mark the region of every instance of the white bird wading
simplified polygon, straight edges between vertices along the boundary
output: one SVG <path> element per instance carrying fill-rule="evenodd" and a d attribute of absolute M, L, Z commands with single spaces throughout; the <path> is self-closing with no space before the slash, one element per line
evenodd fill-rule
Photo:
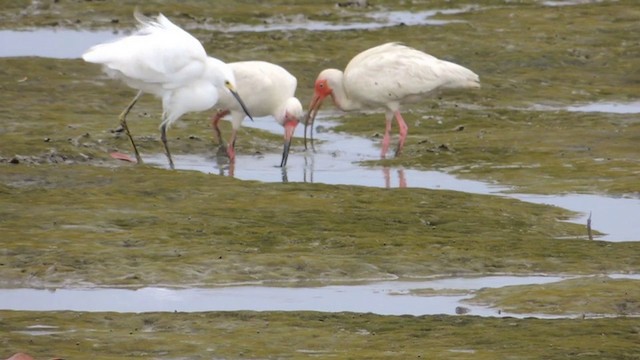
<path fill-rule="evenodd" d="M 384 159 L 389 146 L 392 121 L 394 116 L 398 124 L 400 136 L 396 156 L 401 152 L 408 132 L 408 128 L 400 112 L 401 105 L 417 102 L 439 90 L 461 88 L 480 88 L 479 76 L 463 66 L 436 58 L 425 53 L 398 43 L 387 43 L 364 51 L 354 57 L 348 64 L 343 72 L 336 69 L 325 69 L 317 77 L 314 87 L 314 94 L 305 121 L 305 148 L 306 142 L 307 127 L 311 126 L 310 137 L 313 141 L 313 122 L 323 101 L 327 96 L 331 97 L 335 106 L 342 111 L 348 111 L 384 108 L 386 123 L 381 155 Z"/>
<path fill-rule="evenodd" d="M 130 87 L 139 90 L 137 94 L 120 115 L 119 120 L 132 144 L 138 163 L 143 162 L 126 123 L 126 116 L 143 93 L 150 93 L 161 99 L 163 110 L 161 126 L 161 137 L 170 166 L 175 167 L 167 144 L 166 133 L 167 128 L 187 112 L 205 111 L 213 107 L 219 99 L 219 89 L 227 89 L 246 110 L 241 99 L 237 94 L 234 74 L 228 65 L 217 59 L 207 55 L 202 45 L 196 38 L 174 24 L 160 13 L 154 20 L 135 11 L 134 16 L 140 24 L 137 32 L 132 35 L 112 42 L 96 45 L 83 54 L 82 58 L 88 62 L 101 64 L 106 74 L 115 79 L 121 80 Z"/>

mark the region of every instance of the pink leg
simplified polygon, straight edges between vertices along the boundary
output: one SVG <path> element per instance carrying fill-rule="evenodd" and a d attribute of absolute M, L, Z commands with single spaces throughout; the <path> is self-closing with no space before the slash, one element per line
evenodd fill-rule
<path fill-rule="evenodd" d="M 395 112 L 395 116 L 399 127 L 399 131 L 400 137 L 397 149 L 396 150 L 396 156 L 398 156 L 401 152 L 404 145 L 405 141 L 408 131 L 408 127 L 405 122 L 401 115 L 399 110 Z"/>
<path fill-rule="evenodd" d="M 405 188 L 407 187 L 407 183 L 404 171 L 403 169 L 398 169 L 399 183 L 399 187 L 401 188 Z"/>
<path fill-rule="evenodd" d="M 222 146 L 223 142 L 221 132 L 218 125 L 219 121 L 225 116 L 229 114 L 231 112 L 228 110 L 219 110 L 212 118 L 212 125 L 216 133 L 219 145 Z"/>
<path fill-rule="evenodd" d="M 381 154 L 381 158 L 385 158 L 389 147 L 390 141 L 390 132 L 392 124 L 393 115 L 394 114 L 388 111 L 385 114 L 385 121 L 386 119 L 385 128 L 385 133 L 383 139 L 382 149 Z"/>
<path fill-rule="evenodd" d="M 389 189 L 391 184 L 390 175 L 390 170 L 388 167 L 384 167 L 383 169 L 383 173 L 385 185 L 385 188 Z"/>
<path fill-rule="evenodd" d="M 231 138 L 229 141 L 227 149 L 227 153 L 232 164 L 235 160 L 235 151 L 236 133 L 236 129 L 233 129 Z"/>
<path fill-rule="evenodd" d="M 232 161 L 229 165 L 229 177 L 234 177 L 235 175 L 235 163 L 233 162 Z"/>

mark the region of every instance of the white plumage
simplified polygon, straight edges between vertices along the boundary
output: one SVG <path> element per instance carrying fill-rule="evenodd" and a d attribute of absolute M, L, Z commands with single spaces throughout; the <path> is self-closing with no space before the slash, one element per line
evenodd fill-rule
<path fill-rule="evenodd" d="M 295 96 L 297 84 L 297 79 L 285 69 L 278 65 L 262 61 L 243 61 L 228 64 L 234 73 L 238 86 L 238 93 L 245 100 L 245 104 L 250 113 L 255 117 L 268 116 L 273 116 L 278 123 L 285 128 L 283 154 L 281 166 L 286 166 L 291 140 L 293 133 L 303 114 L 302 104 Z M 232 124 L 232 134 L 228 144 L 227 152 L 232 162 L 235 157 L 235 144 L 237 132 L 245 115 L 241 107 L 230 95 L 222 93 L 217 106 L 221 109 L 214 117 L 212 122 L 220 144 L 224 144 L 218 125 L 219 120 L 230 112 Z"/>
<path fill-rule="evenodd" d="M 140 25 L 138 31 L 132 35 L 115 41 L 94 46 L 82 55 L 85 61 L 102 65 L 106 74 L 115 79 L 121 80 L 129 86 L 140 91 L 120 116 L 120 121 L 133 146 L 138 162 L 142 162 L 141 158 L 126 123 L 126 116 L 143 92 L 153 94 L 162 100 L 163 112 L 161 126 L 161 136 L 170 165 L 173 169 L 173 162 L 166 142 L 166 129 L 183 115 L 188 112 L 208 110 L 216 104 L 219 98 L 219 91 L 223 91 L 235 96 L 238 102 L 242 102 L 235 91 L 236 83 L 232 70 L 222 61 L 208 56 L 200 42 L 194 37 L 174 24 L 160 13 L 155 20 L 136 12 L 134 16 Z"/>
<path fill-rule="evenodd" d="M 343 72 L 336 69 L 325 69 L 318 76 L 315 83 L 314 94 L 305 123 L 305 145 L 306 143 L 306 126 L 311 125 L 324 98 L 330 95 L 336 107 L 344 111 L 371 109 L 384 109 L 386 122 L 385 132 L 382 149 L 382 156 L 384 159 L 389 146 L 392 121 L 395 116 L 399 126 L 400 137 L 396 155 L 401 152 L 408 130 L 407 126 L 400 113 L 401 105 L 416 102 L 442 89 L 467 88 L 480 88 L 479 77 L 473 71 L 456 64 L 441 60 L 425 53 L 398 43 L 388 43 L 364 51 L 352 58 Z M 311 139 L 314 132 L 311 127 Z"/>

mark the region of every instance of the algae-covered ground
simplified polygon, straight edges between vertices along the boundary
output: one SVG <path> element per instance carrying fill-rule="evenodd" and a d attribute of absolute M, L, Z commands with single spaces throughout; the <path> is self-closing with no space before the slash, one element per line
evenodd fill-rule
<path fill-rule="evenodd" d="M 616 279 L 600 276 L 571 279 L 541 286 L 514 286 L 497 289 L 481 289 L 470 302 L 478 304 L 491 304 L 507 312 L 528 313 L 565 314 L 569 311 L 574 314 L 590 315 L 617 314 L 621 315 L 632 314 L 637 314 L 639 310 L 640 288 L 637 281 L 626 279 Z M 592 296 L 595 292 L 599 296 Z M 624 293 L 624 297 L 619 296 Z"/>
<path fill-rule="evenodd" d="M 76 59 L 32 58 L 0 58 L 0 232 L 0 283 L 1 287 L 146 286 L 205 287 L 247 282 L 303 286 L 379 279 L 514 273 L 586 274 L 639 273 L 640 245 L 636 242 L 612 243 L 586 240 L 586 226 L 561 222 L 573 214 L 561 209 L 498 197 L 421 189 L 381 189 L 313 184 L 266 184 L 189 171 L 169 171 L 110 159 L 110 151 L 131 152 L 129 141 L 116 131 L 118 114 L 136 92 L 103 76 L 99 68 Z M 604 101 L 635 102 L 640 91 L 639 45 L 640 11 L 634 1 L 589 2 L 575 6 L 547 7 L 540 1 L 479 1 L 472 3 L 370 1 L 368 7 L 339 7 L 329 2 L 295 1 L 181 1 L 8 1 L 0 8 L 0 26 L 5 29 L 50 28 L 132 29 L 135 5 L 148 14 L 161 11 L 198 37 L 210 53 L 226 61 L 260 59 L 280 63 L 298 77 L 298 96 L 306 106 L 316 74 L 325 67 L 341 68 L 359 51 L 386 41 L 399 41 L 470 68 L 480 75 L 483 89 L 445 94 L 411 107 L 404 113 L 410 129 L 403 155 L 380 163 L 408 168 L 448 170 L 458 175 L 513 186 L 517 191 L 549 194 L 577 192 L 638 196 L 640 115 L 567 112 L 567 106 Z M 415 317 L 350 314 L 243 312 L 183 314 L 139 314 L 0 311 L 0 359 L 20 350 L 45 357 L 112 359 L 121 358 L 412 358 L 633 359 L 639 355 L 637 319 L 625 317 L 638 314 L 634 279 L 599 282 L 579 281 L 478 293 L 478 300 L 521 313 L 581 314 L 586 312 L 619 317 L 602 319 L 497 319 L 468 316 Z M 367 13 L 393 10 L 414 12 L 455 7 L 467 11 L 435 18 L 462 21 L 439 26 L 396 26 L 374 29 L 325 31 L 219 32 L 210 29 L 221 24 L 262 24 L 274 21 L 325 21 L 333 24 L 364 20 Z M 208 113 L 188 114 L 168 133 L 173 154 L 216 154 Z M 143 154 L 162 153 L 158 127 L 160 102 L 145 95 L 128 118 L 131 130 Z M 383 114 L 345 114 L 340 130 L 377 139 L 384 127 Z M 238 153 L 279 152 L 281 137 L 243 128 L 237 147 Z M 32 334 L 33 325 L 55 326 L 50 333 Z M 290 156 L 299 156 L 303 145 L 297 140 Z"/>
<path fill-rule="evenodd" d="M 334 314 L 313 312 L 281 313 L 236 312 L 145 314 L 88 313 L 58 312 L 34 315 L 30 313 L 1 311 L 0 324 L 4 331 L 1 344 L 16 344 L 27 347 L 42 358 L 52 357 L 106 359 L 138 358 L 157 359 L 306 359 L 310 358 L 369 359 L 562 359 L 570 358 L 591 359 L 637 359 L 640 348 L 637 341 L 640 329 L 636 318 L 576 320 L 504 319 L 494 318 L 435 316 L 414 317 L 406 316 L 383 316 L 371 314 L 339 313 Z M 34 328 L 34 323 L 42 326 Z"/>

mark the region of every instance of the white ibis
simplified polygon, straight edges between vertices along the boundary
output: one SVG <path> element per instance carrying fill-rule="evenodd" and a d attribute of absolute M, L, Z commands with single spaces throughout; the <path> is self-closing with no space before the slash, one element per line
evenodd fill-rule
<path fill-rule="evenodd" d="M 281 167 L 286 165 L 292 137 L 295 129 L 303 115 L 303 109 L 301 103 L 295 96 L 297 84 L 297 79 L 285 69 L 278 65 L 262 61 L 243 61 L 228 64 L 234 72 L 238 87 L 238 93 L 245 101 L 246 107 L 251 114 L 256 117 L 267 116 L 273 116 L 278 123 L 284 127 L 284 144 Z M 227 94 L 222 93 L 218 102 L 218 106 L 221 110 L 214 115 L 212 123 L 220 145 L 224 147 L 221 133 L 218 124 L 221 118 L 231 113 L 232 133 L 227 148 L 227 153 L 231 161 L 235 161 L 235 144 L 238 130 L 246 113 L 232 97 Z"/>
<path fill-rule="evenodd" d="M 187 112 L 204 111 L 213 107 L 219 99 L 219 89 L 225 89 L 244 107 L 241 98 L 237 95 L 235 78 L 231 69 L 224 62 L 212 57 L 208 57 L 201 43 L 194 37 L 170 21 L 160 13 L 155 20 L 136 12 L 134 16 L 139 23 L 139 30 L 132 35 L 115 41 L 94 46 L 81 56 L 85 61 L 102 65 L 106 74 L 113 78 L 121 80 L 130 87 L 139 90 L 137 94 L 120 115 L 119 120 L 132 144 L 138 163 L 143 162 L 126 123 L 126 116 L 143 93 L 153 94 L 162 100 L 163 112 L 161 126 L 161 137 L 170 166 L 174 167 L 170 152 L 167 145 L 166 132 L 167 128 Z"/>
<path fill-rule="evenodd" d="M 305 148 L 307 126 L 311 125 L 310 137 L 313 142 L 313 122 L 323 100 L 330 95 L 335 106 L 342 111 L 349 111 L 371 109 L 385 109 L 386 124 L 382 147 L 382 159 L 386 154 L 389 146 L 392 121 L 394 116 L 398 124 L 400 136 L 396 154 L 400 154 L 404 144 L 408 128 L 400 112 L 402 104 L 417 102 L 443 89 L 466 88 L 480 88 L 479 77 L 474 72 L 457 64 L 441 60 L 425 53 L 398 43 L 386 43 L 360 53 L 350 61 L 343 72 L 336 69 L 325 69 L 317 77 L 314 87 L 314 93 L 305 122 Z"/>

